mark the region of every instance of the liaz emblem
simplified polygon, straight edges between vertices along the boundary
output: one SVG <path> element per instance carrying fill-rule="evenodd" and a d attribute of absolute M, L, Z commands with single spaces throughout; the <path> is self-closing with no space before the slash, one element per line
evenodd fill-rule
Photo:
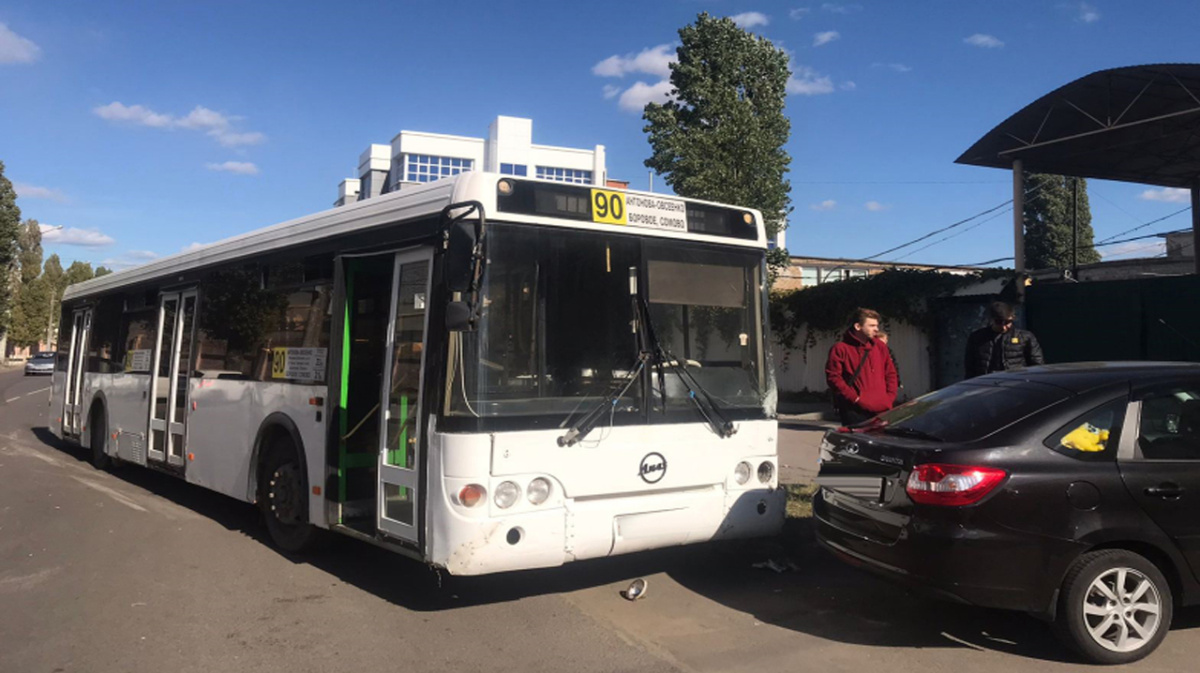
<path fill-rule="evenodd" d="M 641 461 L 639 469 L 639 475 L 642 480 L 650 485 L 659 482 L 665 475 L 667 467 L 667 462 L 664 456 L 656 452 L 653 452 L 646 455 Z"/>

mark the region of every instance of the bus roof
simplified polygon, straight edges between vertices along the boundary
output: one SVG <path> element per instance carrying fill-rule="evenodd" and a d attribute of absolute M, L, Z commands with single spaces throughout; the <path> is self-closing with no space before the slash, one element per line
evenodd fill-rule
<path fill-rule="evenodd" d="M 425 218 L 439 213 L 451 204 L 472 201 L 481 202 L 487 219 L 534 224 L 545 224 L 612 232 L 612 225 L 600 222 L 566 221 L 562 217 L 528 212 L 497 212 L 497 183 L 504 179 L 523 185 L 530 183 L 561 191 L 578 190 L 581 194 L 601 188 L 589 185 L 575 185 L 472 171 L 438 181 L 367 199 L 266 227 L 153 261 L 149 263 L 70 286 L 64 294 L 64 300 L 76 299 L 179 274 L 196 268 L 214 266 L 336 236 Z M 760 213 L 752 209 L 738 209 L 753 216 L 753 238 L 734 239 L 711 235 L 644 227 L 622 229 L 644 235 L 707 241 L 743 247 L 766 248 L 766 237 Z M 627 190 L 602 190 L 661 201 L 678 202 L 727 209 L 731 206 L 667 195 Z"/>

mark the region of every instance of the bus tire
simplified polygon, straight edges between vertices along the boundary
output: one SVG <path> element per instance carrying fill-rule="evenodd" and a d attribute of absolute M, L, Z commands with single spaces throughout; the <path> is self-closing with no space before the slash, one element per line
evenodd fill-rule
<path fill-rule="evenodd" d="M 293 442 L 284 434 L 280 433 L 267 440 L 269 444 L 263 447 L 258 473 L 259 481 L 258 500 L 271 539 L 278 548 L 289 553 L 301 553 L 317 547 L 321 541 L 320 530 L 308 522 L 308 508 L 307 479 L 303 471 Z"/>
<path fill-rule="evenodd" d="M 109 456 L 105 452 L 106 441 L 108 432 L 105 410 L 102 404 L 95 404 L 89 417 L 91 456 L 91 463 L 98 470 L 107 470 L 111 463 Z"/>

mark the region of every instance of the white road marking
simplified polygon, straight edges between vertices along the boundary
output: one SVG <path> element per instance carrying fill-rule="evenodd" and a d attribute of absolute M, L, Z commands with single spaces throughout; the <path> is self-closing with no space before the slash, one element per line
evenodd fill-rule
<path fill-rule="evenodd" d="M 7 592 L 28 590 L 41 583 L 60 570 L 60 567 L 51 567 L 26 575 L 16 575 L 6 574 L 0 577 L 0 592 Z"/>
<path fill-rule="evenodd" d="M 27 397 L 36 394 L 44 392 L 50 390 L 50 387 L 45 387 L 25 394 L 20 397 Z"/>
<path fill-rule="evenodd" d="M 93 481 L 73 475 L 71 475 L 72 478 L 82 484 L 107 495 L 119 503 L 141 512 L 148 512 L 148 510 L 112 488 L 107 487 Z"/>

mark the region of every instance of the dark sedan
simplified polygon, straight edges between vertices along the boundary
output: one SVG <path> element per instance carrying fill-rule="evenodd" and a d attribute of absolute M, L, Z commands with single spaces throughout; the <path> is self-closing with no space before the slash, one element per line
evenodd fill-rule
<path fill-rule="evenodd" d="M 1084 363 L 1029 368 L 972 379 L 920 397 L 853 428 L 828 433 L 822 444 L 818 494 L 813 505 L 820 543 L 849 562 L 968 604 L 1025 611 L 1052 622 L 1060 637 L 1087 660 L 1101 664 L 1136 661 L 1153 651 L 1167 634 L 1175 606 L 1200 603 L 1200 365 L 1177 363 Z"/>

